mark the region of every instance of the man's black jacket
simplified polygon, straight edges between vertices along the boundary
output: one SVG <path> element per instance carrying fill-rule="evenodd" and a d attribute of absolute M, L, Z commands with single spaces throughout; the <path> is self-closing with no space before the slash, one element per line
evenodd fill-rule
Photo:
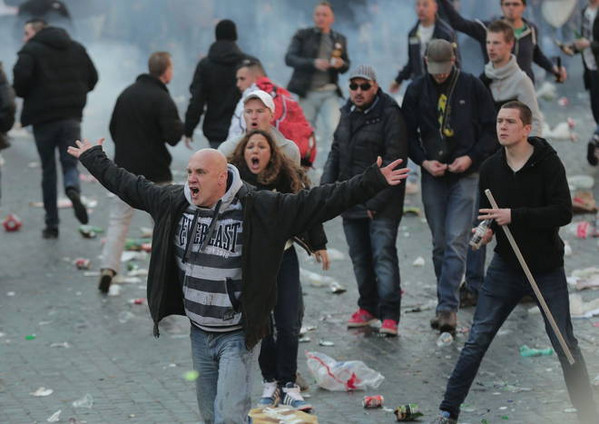
<path fill-rule="evenodd" d="M 593 37 L 592 39 L 590 48 L 595 58 L 596 63 L 599 64 L 599 12 L 595 18 L 594 22 L 592 24 L 592 33 Z M 590 90 L 591 85 L 590 80 L 591 77 L 583 59 L 584 73 L 584 82 L 586 90 Z M 583 18 L 584 20 L 584 14 L 587 8 L 584 8 L 582 12 Z M 594 96 L 598 95 L 597 93 L 593 93 L 590 95 Z"/>
<path fill-rule="evenodd" d="M 269 315 L 276 302 L 277 277 L 285 245 L 289 238 L 334 217 L 355 204 L 363 202 L 388 186 L 387 182 L 376 166 L 371 166 L 365 173 L 346 182 L 320 186 L 294 194 L 286 194 L 267 191 L 256 191 L 246 187 L 240 196 L 243 207 L 243 239 L 241 308 L 247 348 L 252 348 L 268 333 Z M 178 222 L 189 205 L 185 197 L 182 185 L 158 186 L 140 176 L 136 176 L 115 165 L 106 156 L 100 147 L 95 147 L 80 155 L 81 163 L 109 190 L 133 207 L 148 212 L 155 222 L 147 285 L 147 299 L 154 325 L 154 335 L 158 335 L 158 324 L 162 318 L 172 314 L 184 315 L 183 296 L 178 280 L 178 268 L 176 263 L 174 237 Z"/>
<path fill-rule="evenodd" d="M 294 70 L 287 88 L 291 92 L 295 93 L 301 97 L 305 97 L 310 87 L 313 75 L 316 70 L 314 66 L 314 61 L 318 56 L 320 45 L 320 40 L 322 35 L 321 31 L 314 27 L 297 31 L 293 37 L 285 57 L 285 64 L 295 69 Z M 339 69 L 329 68 L 329 73 L 331 80 L 337 87 L 337 94 L 342 98 L 342 93 L 338 86 L 338 75 L 346 72 L 349 68 L 350 64 L 350 60 L 347 53 L 347 42 L 345 36 L 331 29 L 330 34 L 334 46 L 338 42 L 342 48 L 342 54 L 341 58 L 344 62 L 343 66 Z"/>
<path fill-rule="evenodd" d="M 17 96 L 22 97 L 24 101 L 20 124 L 24 126 L 65 119 L 81 119 L 86 100 L 87 93 L 94 88 L 98 80 L 98 75 L 95 67 L 83 46 L 72 40 L 66 31 L 60 28 L 50 26 L 41 30 L 25 44 L 18 54 L 18 60 L 13 69 L 14 75 L 13 83 Z"/>
<path fill-rule="evenodd" d="M 334 135 L 334 140 L 321 177 L 321 184 L 348 180 L 354 176 L 360 174 L 381 156 L 385 165 L 399 158 L 404 160 L 404 166 L 407 162 L 408 150 L 407 132 L 402 112 L 395 100 L 379 89 L 372 107 L 365 113 L 356 110 L 352 111 L 353 104 L 349 99 L 341 110 L 340 121 Z M 343 213 L 343 217 L 353 219 L 368 218 L 367 209 L 376 212 L 376 217 L 391 219 L 399 219 L 402 215 L 405 186 L 402 184 L 395 187 L 390 187 L 363 203 L 357 205 Z"/>
<path fill-rule="evenodd" d="M 191 137 L 205 109 L 205 115 L 202 128 L 204 136 L 211 142 L 221 142 L 226 140 L 234 111 L 241 95 L 236 85 L 236 71 L 239 64 L 245 59 L 250 57 L 242 52 L 234 41 L 220 40 L 213 43 L 210 48 L 207 57 L 203 58 L 197 65 L 190 88 L 191 97 L 185 117 L 185 136 Z"/>
<path fill-rule="evenodd" d="M 110 123 L 110 132 L 115 145 L 115 163 L 120 166 L 135 174 L 142 175 L 154 182 L 167 182 L 173 180 L 170 170 L 171 156 L 165 144 L 176 145 L 183 135 L 183 124 L 179 117 L 176 106 L 171 97 L 165 84 L 157 78 L 148 74 L 142 74 L 137 78 L 135 83 L 126 88 L 117 99 Z"/>

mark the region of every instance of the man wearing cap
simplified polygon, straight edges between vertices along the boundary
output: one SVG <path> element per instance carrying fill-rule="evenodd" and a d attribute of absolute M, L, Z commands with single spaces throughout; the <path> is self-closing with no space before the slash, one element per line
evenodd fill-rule
<path fill-rule="evenodd" d="M 379 332 L 391 336 L 397 336 L 401 302 L 400 279 L 396 242 L 398 228 L 402 215 L 405 190 L 403 186 L 384 190 L 370 200 L 349 209 L 342 214 L 344 230 L 359 290 L 358 309 L 347 322 L 348 328 L 368 326 L 379 319 L 383 322 Z M 350 98 L 341 109 L 341 118 L 333 137 L 333 142 L 319 183 L 323 184 L 348 180 L 364 171 L 377 156 L 381 156 L 386 164 L 398 158 L 407 161 L 408 145 L 406 134 L 406 127 L 401 109 L 394 100 L 380 89 L 373 68 L 367 65 L 360 65 L 351 72 L 349 84 Z"/>
<path fill-rule="evenodd" d="M 411 159 L 422 168 L 421 179 L 423 204 L 433 240 L 433 261 L 437 284 L 438 303 L 435 317 L 431 321 L 431 326 L 443 332 L 454 332 L 457 324 L 457 311 L 459 304 L 458 290 L 464 273 L 467 245 L 472 223 L 478 182 L 478 169 L 481 163 L 496 150 L 495 130 L 495 110 L 491 95 L 479 79 L 454 67 L 455 57 L 452 45 L 447 40 L 434 40 L 429 43 L 426 59 L 428 74 L 417 78 L 407 89 L 402 108 L 406 118 Z"/>
<path fill-rule="evenodd" d="M 189 148 L 192 141 L 194 131 L 203 113 L 205 113 L 202 129 L 212 148 L 217 148 L 219 144 L 227 138 L 228 130 L 235 107 L 241 95 L 236 87 L 235 80 L 236 69 L 240 62 L 250 56 L 242 52 L 236 44 L 237 34 L 235 23 L 225 18 L 218 23 L 215 30 L 216 40 L 210 47 L 207 57 L 203 58 L 197 66 L 190 87 L 191 97 L 185 117 L 185 143 Z"/>
<path fill-rule="evenodd" d="M 243 115 L 246 123 L 246 131 L 260 130 L 270 132 L 275 141 L 283 153 L 299 167 L 300 165 L 300 153 L 296 144 L 291 140 L 286 139 L 281 132 L 271 125 L 272 120 L 275 112 L 275 105 L 272 97 L 264 91 L 259 90 L 248 93 L 243 99 L 244 105 Z M 228 157 L 232 155 L 237 145 L 243 139 L 243 135 L 235 137 L 224 142 L 218 146 L 218 150 Z"/>
<path fill-rule="evenodd" d="M 347 51 L 347 42 L 345 36 L 331 29 L 335 19 L 332 5 L 327 1 L 320 1 L 315 8 L 313 16 L 315 26 L 297 31 L 288 48 L 285 58 L 285 63 L 294 69 L 293 73 L 287 88 L 291 92 L 296 93 L 300 98 L 300 105 L 313 128 L 317 128 L 316 124 L 317 118 L 321 116 L 322 127 L 318 129 L 323 138 L 323 143 L 328 146 L 335 127 L 339 121 L 339 98 L 343 96 L 338 85 L 338 76 L 349 69 L 350 63 Z"/>

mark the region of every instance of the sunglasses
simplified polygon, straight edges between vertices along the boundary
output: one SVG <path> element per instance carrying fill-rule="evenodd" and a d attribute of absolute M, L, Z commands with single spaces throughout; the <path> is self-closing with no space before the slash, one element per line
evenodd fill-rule
<path fill-rule="evenodd" d="M 508 7 L 516 7 L 524 5 L 522 4 L 524 3 L 509 2 L 505 2 L 501 5 Z"/>
<path fill-rule="evenodd" d="M 367 91 L 372 88 L 372 84 L 368 83 L 356 84 L 358 83 L 350 83 L 349 86 L 350 90 L 355 91 L 359 88 L 363 91 Z"/>

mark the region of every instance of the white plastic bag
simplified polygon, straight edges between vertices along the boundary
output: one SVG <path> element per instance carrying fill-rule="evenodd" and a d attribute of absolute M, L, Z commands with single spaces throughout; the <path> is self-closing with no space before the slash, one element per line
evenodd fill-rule
<path fill-rule="evenodd" d="M 339 362 L 332 358 L 320 352 L 306 352 L 307 364 L 310 371 L 316 380 L 317 384 L 321 387 L 328 390 L 335 391 L 365 390 L 367 386 L 374 388 L 378 388 L 384 379 L 384 376 L 378 372 L 368 367 L 361 361 L 345 361 Z"/>

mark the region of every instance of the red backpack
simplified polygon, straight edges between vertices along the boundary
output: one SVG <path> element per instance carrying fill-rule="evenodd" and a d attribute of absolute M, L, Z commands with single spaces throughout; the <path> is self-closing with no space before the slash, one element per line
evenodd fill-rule
<path fill-rule="evenodd" d="M 298 103 L 285 88 L 278 86 L 273 83 L 266 77 L 261 77 L 256 80 L 256 84 L 258 88 L 270 94 L 273 98 L 275 105 L 275 112 L 273 120 L 271 124 L 275 127 L 282 133 L 284 137 L 295 142 L 298 147 L 300 152 L 301 162 L 303 166 L 311 167 L 316 157 L 316 142 L 313 129 L 304 114 Z"/>

